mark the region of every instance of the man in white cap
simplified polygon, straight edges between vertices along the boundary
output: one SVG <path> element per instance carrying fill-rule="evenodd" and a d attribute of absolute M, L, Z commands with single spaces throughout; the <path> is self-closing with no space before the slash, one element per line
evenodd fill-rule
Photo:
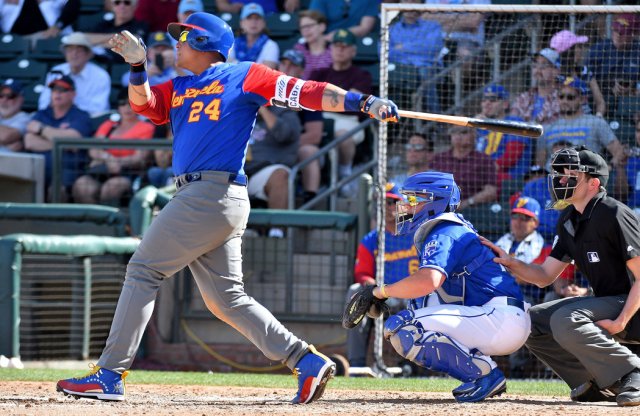
<path fill-rule="evenodd" d="M 75 84 L 76 92 L 74 103 L 80 109 L 89 112 L 92 116 L 110 110 L 109 100 L 111 88 L 111 78 L 105 70 L 90 61 L 93 56 L 92 46 L 86 35 L 80 32 L 75 32 L 62 38 L 62 48 L 66 62 L 53 67 L 47 76 L 45 85 L 49 85 L 55 79 L 63 75 L 69 75 Z M 39 97 L 38 108 L 44 109 L 51 103 L 51 89 L 45 88 Z"/>

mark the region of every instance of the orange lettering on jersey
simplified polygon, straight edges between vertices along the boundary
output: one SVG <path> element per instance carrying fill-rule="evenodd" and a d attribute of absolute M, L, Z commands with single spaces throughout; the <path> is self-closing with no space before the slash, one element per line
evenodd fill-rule
<path fill-rule="evenodd" d="M 207 86 L 201 89 L 191 88 L 187 89 L 184 94 L 180 95 L 176 95 L 175 90 L 173 93 L 171 105 L 173 108 L 184 105 L 184 100 L 188 98 L 196 98 L 201 95 L 216 95 L 220 94 L 224 92 L 224 85 L 221 85 L 217 79 Z"/>

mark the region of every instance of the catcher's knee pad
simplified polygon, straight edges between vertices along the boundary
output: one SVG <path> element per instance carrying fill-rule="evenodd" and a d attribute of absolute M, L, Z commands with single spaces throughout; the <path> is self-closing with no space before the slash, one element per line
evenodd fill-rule
<path fill-rule="evenodd" d="M 414 322 L 414 312 L 410 310 L 402 310 L 396 314 L 389 317 L 386 321 L 384 325 L 384 329 L 383 334 L 385 339 L 390 340 L 391 336 L 397 332 L 403 327 L 408 324 L 416 325 L 422 328 L 421 324 L 418 322 Z"/>
<path fill-rule="evenodd" d="M 453 339 L 446 335 L 438 332 L 429 331 L 425 333 L 422 339 L 418 340 L 410 352 L 411 360 L 417 364 L 435 371 L 439 371 L 444 372 L 457 379 L 464 382 L 469 382 L 475 380 L 491 371 L 491 364 L 481 357 L 480 353 L 470 353 L 467 348 L 459 344 Z"/>

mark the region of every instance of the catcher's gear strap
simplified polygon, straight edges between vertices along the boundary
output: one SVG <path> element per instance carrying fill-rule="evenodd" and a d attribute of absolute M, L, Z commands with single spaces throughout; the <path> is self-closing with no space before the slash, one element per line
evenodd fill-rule
<path fill-rule="evenodd" d="M 444 372 L 461 381 L 468 382 L 475 380 L 491 372 L 491 364 L 477 352 L 472 354 L 467 347 L 463 346 L 447 335 L 433 331 L 424 331 L 420 322 L 413 320 L 407 321 L 409 317 L 413 318 L 413 311 L 404 311 L 389 318 L 386 322 L 384 328 L 385 338 L 389 340 L 398 354 L 420 366 L 436 371 Z"/>
<path fill-rule="evenodd" d="M 271 101 L 271 104 L 275 106 L 286 108 L 296 111 L 304 109 L 310 110 L 303 107 L 300 103 L 300 95 L 305 82 L 304 80 L 298 79 L 285 75 L 281 75 L 277 78 L 274 96 Z M 289 81 L 295 79 L 295 83 L 288 93 L 287 92 Z"/>

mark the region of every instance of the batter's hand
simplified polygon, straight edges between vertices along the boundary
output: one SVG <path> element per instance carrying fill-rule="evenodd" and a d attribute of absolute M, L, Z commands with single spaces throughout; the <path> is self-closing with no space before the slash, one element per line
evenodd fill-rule
<path fill-rule="evenodd" d="M 517 261 L 505 251 L 484 237 L 478 236 L 482 244 L 490 248 L 497 256 L 493 261 L 506 267 L 509 268 Z"/>
<path fill-rule="evenodd" d="M 384 99 L 371 95 L 362 101 L 361 112 L 365 113 L 378 120 L 386 122 L 398 122 L 399 118 L 397 105 L 390 100 Z"/>
<path fill-rule="evenodd" d="M 146 47 L 142 39 L 135 36 L 127 30 L 122 31 L 122 32 L 114 34 L 108 43 L 112 51 L 122 56 L 126 62 L 132 65 L 138 65 L 145 62 L 147 53 L 146 51 Z"/>

